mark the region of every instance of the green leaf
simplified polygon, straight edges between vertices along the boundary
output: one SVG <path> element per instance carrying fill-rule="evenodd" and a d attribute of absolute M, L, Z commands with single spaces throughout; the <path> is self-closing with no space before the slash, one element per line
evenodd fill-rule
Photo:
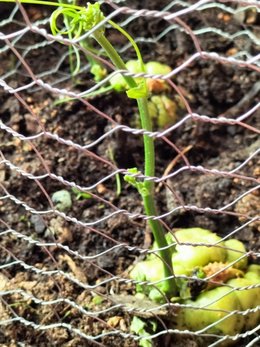
<path fill-rule="evenodd" d="M 92 304 L 96 305 L 100 305 L 104 300 L 104 298 L 98 295 L 95 295 L 92 300 L 92 302 L 91 300 Z"/>
<path fill-rule="evenodd" d="M 125 175 L 124 178 L 125 181 L 136 188 L 137 188 L 137 182 L 136 177 L 131 176 L 129 175 Z M 131 168 L 127 170 L 130 174 L 139 174 L 140 172 L 136 167 L 135 168 Z"/>
<path fill-rule="evenodd" d="M 95 63 L 93 63 L 93 65 L 91 67 L 90 71 L 94 76 L 95 81 L 98 82 L 105 78 L 107 74 L 107 70 L 104 67 L 99 64 Z"/>
<path fill-rule="evenodd" d="M 130 330 L 135 333 L 140 334 L 140 332 L 143 332 L 146 325 L 146 323 L 142 320 L 139 318 L 135 316 L 134 316 L 132 321 L 131 323 Z"/>
<path fill-rule="evenodd" d="M 76 188 L 75 189 L 73 186 L 72 191 L 76 196 L 76 200 L 85 199 L 90 199 L 92 197 L 89 193 L 83 192 L 82 192 Z"/>
<path fill-rule="evenodd" d="M 91 29 L 101 22 L 105 18 L 102 11 L 100 9 L 100 4 L 98 3 L 93 4 L 89 3 L 87 5 L 87 9 L 84 11 L 82 16 L 84 20 L 83 29 L 85 30 L 89 30 Z M 104 31 L 104 27 L 102 27 L 97 30 L 98 31 L 103 33 Z M 83 9 L 85 9 L 84 6 Z"/>
<path fill-rule="evenodd" d="M 148 93 L 145 80 L 143 79 L 138 85 L 137 87 L 129 89 L 126 93 L 129 98 L 137 99 L 147 97 L 148 95 Z"/>
<path fill-rule="evenodd" d="M 157 321 L 154 320 L 150 320 L 151 327 L 153 332 L 156 332 L 158 326 Z"/>
<path fill-rule="evenodd" d="M 130 330 L 131 331 L 141 336 L 150 336 L 150 335 L 145 329 L 145 328 L 147 325 L 147 323 L 135 316 L 134 316 L 131 323 Z M 152 343 L 151 339 L 140 339 L 139 344 L 139 346 L 144 347 L 152 347 Z"/>
<path fill-rule="evenodd" d="M 136 177 L 131 176 L 129 175 L 125 175 L 124 178 L 124 180 L 137 189 L 139 193 L 142 197 L 148 196 L 150 193 L 146 186 L 145 182 L 138 182 L 136 178 Z M 132 169 L 128 169 L 127 171 L 132 174 L 140 174 L 140 170 L 139 172 L 137 168 L 130 168 Z"/>

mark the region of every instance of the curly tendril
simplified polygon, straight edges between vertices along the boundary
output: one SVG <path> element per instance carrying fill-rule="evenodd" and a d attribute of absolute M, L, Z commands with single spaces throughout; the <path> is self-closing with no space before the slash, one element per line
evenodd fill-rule
<path fill-rule="evenodd" d="M 105 18 L 100 8 L 100 4 L 98 3 L 92 4 L 88 3 L 86 8 L 82 7 L 81 9 L 67 8 L 60 8 L 54 11 L 51 16 L 50 21 L 50 27 L 53 35 L 67 35 L 71 38 L 74 39 L 79 37 L 87 31 L 92 29 L 98 24 Z M 65 19 L 66 17 L 67 23 L 66 30 L 59 28 L 57 22 L 61 15 Z M 100 27 L 95 34 L 99 33 L 102 34 L 104 33 L 104 26 Z"/>

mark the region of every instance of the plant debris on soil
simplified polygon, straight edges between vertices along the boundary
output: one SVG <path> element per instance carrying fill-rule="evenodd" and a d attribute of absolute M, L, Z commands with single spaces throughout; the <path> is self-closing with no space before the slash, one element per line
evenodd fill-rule
<path fill-rule="evenodd" d="M 25 141 L 2 130 L 0 136 L 2 158 L 9 160 L 15 167 L 36 177 L 49 173 L 63 178 L 63 182 L 47 175 L 39 180 L 31 179 L 6 164 L 0 164 L 0 185 L 3 196 L 10 194 L 9 198 L 0 200 L 1 236 L 1 258 L 0 291 L 11 291 L 2 297 L 0 304 L 1 320 L 13 319 L 13 323 L 0 326 L 0 346 L 59 346 L 72 347 L 97 345 L 134 347 L 139 345 L 134 339 L 117 335 L 117 331 L 128 334 L 132 316 L 138 313 L 133 302 L 134 284 L 116 280 L 116 276 L 127 279 L 130 266 L 143 257 L 138 250 L 150 248 L 152 238 L 143 218 L 128 218 L 127 214 L 116 214 L 92 226 L 86 226 L 53 213 L 34 214 L 12 198 L 16 198 L 36 211 L 47 211 L 52 209 L 51 195 L 65 188 L 70 194 L 73 203 L 66 215 L 84 222 L 95 222 L 119 209 L 138 215 L 144 213 L 139 194 L 121 179 L 122 191 L 117 195 L 115 177 L 97 185 L 87 198 L 78 196 L 66 182 L 73 182 L 82 187 L 91 186 L 112 172 L 116 166 L 120 168 L 143 167 L 142 137 L 118 130 L 88 150 L 61 143 L 47 136 L 41 136 L 31 141 Z M 29 137 L 42 131 L 41 123 L 46 131 L 84 147 L 112 129 L 111 122 L 96 113 L 77 100 L 55 105 L 58 96 L 36 86 L 18 93 L 39 119 L 34 118 L 27 108 L 12 95 L 0 89 L 0 120 L 19 134 Z M 232 118 L 242 114 L 259 102 L 259 76 L 256 71 L 200 58 L 174 77 L 174 83 L 186 93 L 193 112 L 211 117 L 222 115 Z M 239 125 L 216 124 L 189 120 L 167 135 L 169 140 L 183 152 L 191 165 L 219 171 L 231 171 L 237 167 L 259 148 L 259 135 Z M 156 185 L 156 193 L 159 215 L 183 205 L 219 210 L 255 186 L 255 181 L 187 170 L 166 181 L 166 185 Z M 140 16 L 127 24 L 127 29 L 133 37 L 153 38 L 153 43 L 146 40 L 138 42 L 145 61 L 157 60 L 174 68 L 183 63 L 196 50 L 190 36 L 181 30 L 174 30 L 157 40 L 158 35 L 171 25 L 168 21 Z M 207 213 L 181 207 L 163 220 L 171 228 L 202 227 L 225 236 L 258 214 L 260 197 L 259 190 L 253 190 L 227 209 L 228 213 Z M 215 8 L 186 15 L 181 18 L 194 30 L 204 27 L 215 27 L 231 34 L 243 29 L 260 33 L 259 18 L 247 12 L 243 18 Z M 137 109 L 135 103 L 124 95 L 113 92 L 90 100 L 91 104 L 120 124 L 132 126 Z M 245 35 L 230 40 L 211 32 L 197 37 L 203 51 L 216 52 L 227 57 L 245 49 L 253 55 L 257 52 L 256 44 Z M 44 45 L 27 53 L 25 59 L 34 73 L 39 74 L 55 66 L 68 47 L 46 41 Z M 90 73 L 84 72 L 74 78 L 61 80 L 65 76 L 69 76 L 69 65 L 67 57 L 55 73 L 40 77 L 47 83 L 79 92 L 93 85 Z M 160 177 L 185 165 L 181 156 L 162 139 L 156 139 L 156 176 Z M 14 88 L 31 83 L 31 78 L 9 49 L 1 54 L 0 76 L 14 69 L 14 73 L 6 77 L 6 82 Z M 257 219 L 232 236 L 244 242 L 248 251 L 260 252 L 260 225 Z M 186 336 L 165 335 L 154 341 L 154 345 L 175 346 L 205 346 L 205 341 Z M 124 6 L 141 9 L 162 10 L 169 1 L 125 1 Z M 255 155 L 238 173 L 259 180 L 259 159 Z M 49 17 L 50 10 L 41 6 L 24 6 L 32 22 Z M 28 32 L 17 44 L 18 51 L 35 44 L 38 35 Z M 160 329 L 170 327 L 168 312 L 159 308 L 155 312 Z M 108 28 L 109 38 L 117 48 L 126 45 L 125 38 L 113 30 Z M 9 16 L 11 5 L 0 4 L 0 23 Z M 246 120 L 248 125 L 258 128 L 259 124 L 259 111 Z M 3 27 L 9 34 L 21 28 L 14 20 Z M 93 337 L 106 332 L 113 332 L 92 342 L 79 335 L 78 331 Z M 127 50 L 123 54 L 125 60 L 135 58 L 133 50 Z M 20 11 L 15 18 L 23 22 Z M 117 20 L 125 20 L 128 16 L 120 15 Z M 112 10 L 105 4 L 105 11 Z M 180 110 L 179 119 L 185 114 Z M 113 161 L 108 151 L 113 152 Z M 115 310 L 108 309 L 117 304 Z"/>

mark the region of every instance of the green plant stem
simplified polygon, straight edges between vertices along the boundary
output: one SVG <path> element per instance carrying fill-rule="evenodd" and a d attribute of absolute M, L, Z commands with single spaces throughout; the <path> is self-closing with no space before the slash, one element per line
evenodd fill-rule
<path fill-rule="evenodd" d="M 144 142 L 145 164 L 145 176 L 154 176 L 155 170 L 155 160 L 154 139 L 147 135 L 143 135 Z M 104 35 L 98 32 L 93 34 L 93 36 L 96 40 L 104 49 L 111 60 L 118 69 L 127 70 L 127 69 L 123 61 L 116 51 Z M 154 196 L 154 181 L 145 181 L 145 186 L 147 194 L 142 195 L 145 211 L 147 216 L 156 216 L 157 214 Z M 142 128 L 149 131 L 152 131 L 152 123 L 149 115 L 147 97 L 137 98 L 137 102 L 140 114 Z M 167 247 L 167 243 L 162 225 L 159 221 L 150 219 L 149 224 L 153 233 L 156 242 L 159 248 Z M 171 257 L 171 253 L 169 249 L 165 249 L 158 252 L 164 264 L 164 273 L 165 277 L 169 277 L 173 274 Z M 165 291 L 168 295 L 177 296 L 177 289 L 174 278 L 170 278 L 165 281 Z M 124 76 L 125 79 L 130 88 L 136 88 L 137 84 L 133 78 L 129 76 Z"/>
<path fill-rule="evenodd" d="M 94 32 L 93 35 L 94 39 L 99 43 L 106 52 L 106 53 L 117 68 L 123 70 L 127 70 L 125 63 L 123 61 L 114 48 L 111 44 L 102 33 L 98 32 Z M 130 76 L 123 76 L 130 88 L 134 88 L 138 86 L 137 85 L 134 79 Z"/>

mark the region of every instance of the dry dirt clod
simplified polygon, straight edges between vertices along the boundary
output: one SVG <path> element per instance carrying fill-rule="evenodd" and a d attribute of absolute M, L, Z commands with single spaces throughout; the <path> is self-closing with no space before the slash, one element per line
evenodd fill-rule
<path fill-rule="evenodd" d="M 102 184 L 101 183 L 97 185 L 97 191 L 99 194 L 103 194 L 106 193 L 107 190 L 106 187 Z"/>
<path fill-rule="evenodd" d="M 73 240 L 73 234 L 72 234 L 70 229 L 64 225 L 64 221 L 61 217 L 57 216 L 59 217 L 53 218 L 51 219 L 49 223 L 49 227 L 47 230 L 57 237 L 57 242 L 61 243 L 70 242 Z"/>
<path fill-rule="evenodd" d="M 260 196 L 259 192 L 253 192 L 245 196 L 240 200 L 237 203 L 235 207 L 235 211 L 240 214 L 248 216 L 254 218 L 255 216 L 256 218 L 259 213 L 260 200 Z M 260 231 L 260 223 L 259 219 L 256 220 L 250 223 L 250 227 Z M 239 220 L 243 223 L 247 220 L 247 218 L 243 216 L 239 216 Z"/>
<path fill-rule="evenodd" d="M 2 302 L 1 300 L 0 302 L 0 312 L 1 320 L 9 319 L 10 317 L 8 311 Z M 1 273 L 0 274 L 0 291 L 4 291 L 9 281 L 7 277 Z"/>
<path fill-rule="evenodd" d="M 110 317 L 107 322 L 108 325 L 114 328 L 116 328 L 119 324 L 120 322 L 123 318 L 120 316 L 113 316 L 115 317 Z"/>
<path fill-rule="evenodd" d="M 80 268 L 80 267 L 76 265 L 76 264 L 69 255 L 65 254 L 66 255 L 60 255 L 60 257 L 59 257 L 61 261 L 65 261 L 74 275 L 79 281 L 83 283 L 87 283 L 87 278 L 85 274 Z"/>
<path fill-rule="evenodd" d="M 6 171 L 3 165 L 1 166 L 0 167 L 0 182 L 4 182 L 5 180 L 6 175 Z"/>
<path fill-rule="evenodd" d="M 31 113 L 26 113 L 24 116 L 25 123 L 26 125 L 26 129 L 29 134 L 36 134 L 41 131 L 41 127 L 37 119 L 30 114 Z"/>

